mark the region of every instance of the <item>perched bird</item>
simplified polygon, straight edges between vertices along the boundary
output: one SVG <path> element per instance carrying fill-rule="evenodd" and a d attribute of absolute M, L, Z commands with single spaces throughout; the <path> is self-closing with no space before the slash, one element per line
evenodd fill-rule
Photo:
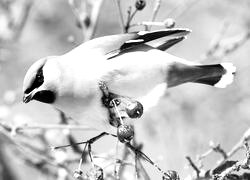
<path fill-rule="evenodd" d="M 131 98 L 139 101 L 146 110 L 156 104 L 167 88 L 172 87 L 189 82 L 206 84 L 220 88 L 224 88 L 228 84 L 232 83 L 236 69 L 231 63 L 225 63 L 210 65 L 200 65 L 169 54 L 163 51 L 182 40 L 191 30 L 177 28 L 152 31 L 144 31 L 100 37 L 86 42 L 67 53 L 63 55 L 42 58 L 33 64 L 28 70 L 24 79 L 23 88 L 24 95 L 23 100 L 27 104 L 30 100 L 35 100 L 52 105 L 74 119 L 78 120 L 81 124 L 85 124 L 104 132 L 115 134 L 117 129 L 109 124 L 109 116 L 107 108 L 105 108 L 102 102 L 102 93 L 99 88 L 98 84 L 100 81 L 105 82 L 108 87 L 110 92 Z"/>

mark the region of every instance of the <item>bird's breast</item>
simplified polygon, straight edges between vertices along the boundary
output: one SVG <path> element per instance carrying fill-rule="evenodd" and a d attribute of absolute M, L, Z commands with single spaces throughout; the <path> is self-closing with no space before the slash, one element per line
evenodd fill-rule
<path fill-rule="evenodd" d="M 93 128 L 100 131 L 106 131 L 104 132 L 114 133 L 113 127 L 110 125 L 109 120 L 109 115 L 108 111 L 103 105 L 101 99 L 102 95 L 100 91 L 95 93 L 85 94 L 86 95 L 78 94 L 65 94 L 57 98 L 57 100 L 54 105 L 56 108 L 62 111 L 68 116 L 72 118 L 80 124 L 85 125 L 91 128 Z"/>

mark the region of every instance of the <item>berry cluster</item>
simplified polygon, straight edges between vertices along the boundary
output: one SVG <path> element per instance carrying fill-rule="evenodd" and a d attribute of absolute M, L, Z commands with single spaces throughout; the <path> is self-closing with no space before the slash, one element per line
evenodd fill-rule
<path fill-rule="evenodd" d="M 110 124 L 116 127 L 117 127 L 117 136 L 120 142 L 124 143 L 125 142 L 129 142 L 133 139 L 134 135 L 134 129 L 133 125 L 127 124 L 127 119 L 130 118 L 132 119 L 141 117 L 143 113 L 143 107 L 141 103 L 132 99 L 128 97 L 122 96 L 109 92 L 107 87 L 104 82 L 100 82 L 99 86 L 102 92 L 103 92 L 103 96 L 102 100 L 105 107 L 109 110 L 110 118 Z"/>

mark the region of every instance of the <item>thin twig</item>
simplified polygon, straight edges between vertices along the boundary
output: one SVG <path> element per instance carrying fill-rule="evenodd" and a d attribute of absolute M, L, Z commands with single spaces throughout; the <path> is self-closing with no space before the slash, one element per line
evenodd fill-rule
<path fill-rule="evenodd" d="M 188 161 L 191 167 L 195 170 L 196 174 L 196 175 L 199 179 L 200 171 L 198 167 L 197 167 L 189 156 L 186 156 L 186 158 Z"/>
<path fill-rule="evenodd" d="M 181 16 L 185 14 L 188 10 L 197 3 L 201 1 L 195 0 L 190 0 L 192 1 L 188 1 L 185 3 L 182 2 L 180 3 L 174 8 L 173 9 L 171 12 L 166 15 L 166 18 L 168 18 L 174 15 L 171 15 L 175 13 L 175 15 L 174 19 L 176 19 Z"/>
<path fill-rule="evenodd" d="M 234 165 L 232 167 L 228 168 L 218 175 L 219 176 L 219 180 L 224 180 L 226 176 L 227 176 L 233 172 L 235 171 L 239 171 L 241 169 L 250 169 L 248 161 L 250 160 L 247 158 L 242 161 L 238 162 Z"/>
<path fill-rule="evenodd" d="M 120 21 L 122 28 L 123 32 L 125 32 L 125 25 L 122 12 L 121 4 L 120 0 L 115 0 L 117 3 L 118 10 L 120 19 Z"/>
<path fill-rule="evenodd" d="M 70 178 L 71 171 L 68 167 L 63 164 L 59 163 L 55 161 L 50 157 L 46 156 L 43 154 L 33 151 L 25 146 L 20 145 L 20 144 L 15 141 L 9 136 L 6 134 L 2 132 L 1 133 L 2 136 L 3 134 L 5 141 L 9 143 L 9 146 L 12 146 L 16 153 L 16 157 L 19 155 L 27 164 L 32 166 L 38 169 L 42 172 L 43 168 L 48 165 L 54 167 L 59 168 L 63 168 L 67 173 L 69 176 Z M 49 174 L 54 174 L 56 173 L 52 173 L 53 169 L 54 168 L 48 168 L 46 169 L 50 172 Z M 45 172 L 48 174 L 48 171 Z"/>
<path fill-rule="evenodd" d="M 16 127 L 14 127 L 15 129 L 15 131 L 30 130 L 45 129 L 49 130 L 50 129 L 61 129 L 78 130 L 91 131 L 96 130 L 96 129 L 88 127 L 89 126 L 79 125 L 68 125 L 52 124 L 41 124 L 37 125 L 24 125 Z M 3 128 L 11 129 L 14 128 L 5 123 L 1 122 L 0 121 L 0 126 L 4 127 Z"/>
<path fill-rule="evenodd" d="M 197 158 L 199 161 L 205 158 L 213 152 L 213 149 L 209 149 L 209 150 L 202 154 L 197 157 L 199 158 Z"/>
<path fill-rule="evenodd" d="M 135 178 L 136 180 L 140 177 L 138 165 L 138 158 L 139 160 L 137 153 L 135 153 L 135 159 L 134 157 L 135 163 L 135 167 L 134 165 L 135 171 Z"/>
<path fill-rule="evenodd" d="M 102 7 L 103 1 L 104 0 L 98 0 L 97 3 L 96 1 L 94 5 L 93 3 L 93 8 L 91 14 L 91 22 L 90 26 L 87 31 L 86 34 L 86 36 L 85 41 L 89 40 L 93 38 L 96 32 L 97 24 L 99 18 L 100 12 L 100 8 Z"/>
<path fill-rule="evenodd" d="M 155 4 L 152 17 L 151 16 L 150 22 L 154 22 L 159 11 L 161 3 L 162 0 L 156 0 L 155 3 Z M 146 27 L 146 30 L 150 30 L 152 26 L 152 25 L 147 26 L 146 24 L 147 29 Z"/>
<path fill-rule="evenodd" d="M 7 17 L 10 25 L 8 28 L 8 35 L 4 34 L 0 36 L 0 41 L 2 41 L 6 43 L 11 43 L 18 39 L 20 36 L 23 30 L 29 16 L 30 11 L 34 0 L 28 0 L 24 2 L 23 1 L 22 8 L 20 15 L 19 15 L 17 20 L 15 20 L 14 14 L 10 9 L 10 4 L 7 5 L 5 10 L 6 10 L 5 14 Z"/>
<path fill-rule="evenodd" d="M 82 11 L 86 11 L 86 4 L 85 4 L 84 8 L 80 9 L 82 8 L 78 5 L 76 3 L 74 0 L 69 0 L 69 4 L 71 7 L 73 11 L 73 12 L 81 26 L 81 28 L 83 35 L 84 40 L 82 41 L 86 41 L 89 40 L 93 38 L 95 34 L 97 25 L 97 22 L 99 18 L 100 13 L 100 9 L 103 3 L 103 0 L 99 0 L 86 2 L 87 1 L 81 1 L 81 3 L 90 3 L 92 6 L 91 13 L 89 14 L 85 14 L 87 13 Z M 87 26 L 84 22 L 83 16 L 85 18 L 89 18 L 90 22 Z"/>
<path fill-rule="evenodd" d="M 224 160 L 228 158 L 227 154 L 224 149 L 221 148 L 220 144 L 218 144 L 214 146 L 211 146 L 213 150 L 213 151 L 217 152 L 221 154 Z"/>
<path fill-rule="evenodd" d="M 248 128 L 240 139 L 227 154 L 227 158 L 230 158 L 240 150 L 244 148 L 245 142 L 249 141 L 250 139 L 250 127 L 249 130 Z M 216 163 L 221 164 L 223 162 L 224 162 L 225 159 L 223 159 L 225 158 L 221 159 Z"/>
<path fill-rule="evenodd" d="M 124 27 L 124 32 L 127 33 L 129 28 L 130 28 L 130 23 L 132 19 L 131 16 L 132 8 L 130 5 L 127 11 L 127 21 L 125 26 Z M 138 11 L 134 11 L 133 14 L 136 14 L 134 13 Z"/>
<path fill-rule="evenodd" d="M 121 159 L 123 160 L 121 161 L 126 161 L 127 160 L 129 155 L 129 151 L 127 147 L 126 149 L 126 147 L 124 144 L 123 154 Z M 121 176 L 122 178 L 124 171 L 125 173 L 125 166 L 122 164 L 121 163 L 118 174 L 120 178 Z"/>
<path fill-rule="evenodd" d="M 150 180 L 150 178 L 147 172 L 143 166 L 141 161 L 140 160 L 139 158 L 137 161 L 137 165 L 142 177 L 143 177 L 144 180 Z"/>
<path fill-rule="evenodd" d="M 30 11 L 32 6 L 34 2 L 34 0 L 30 0 L 26 1 L 22 11 L 22 13 L 20 17 L 19 16 L 20 20 L 19 19 L 18 24 L 15 24 L 14 28 L 15 32 L 14 35 L 13 40 L 15 40 L 19 38 L 22 32 L 22 30 L 23 30 L 29 16 Z"/>
<path fill-rule="evenodd" d="M 219 47 L 220 45 L 220 41 L 222 40 L 223 36 L 226 32 L 229 26 L 229 22 L 228 21 L 224 21 L 224 22 L 221 28 L 217 34 L 215 35 L 211 41 L 210 46 L 205 55 L 204 54 L 202 59 L 203 63 L 205 61 L 208 59 L 212 59 L 211 58 L 215 52 Z"/>
<path fill-rule="evenodd" d="M 131 24 L 130 27 L 131 29 L 131 27 L 140 26 L 164 26 L 166 25 L 162 22 L 158 22 L 146 21 L 141 21 L 143 22 L 139 22 L 135 24 Z"/>
<path fill-rule="evenodd" d="M 1 146 L 0 151 L 0 167 L 1 171 L 0 175 L 0 179 L 16 180 L 17 179 L 17 175 L 14 167 L 11 166 L 11 157 L 9 157 L 7 151 L 6 151 L 9 146 L 9 142 L 6 139 L 5 135 L 1 133 L 0 134 L 0 142 Z"/>

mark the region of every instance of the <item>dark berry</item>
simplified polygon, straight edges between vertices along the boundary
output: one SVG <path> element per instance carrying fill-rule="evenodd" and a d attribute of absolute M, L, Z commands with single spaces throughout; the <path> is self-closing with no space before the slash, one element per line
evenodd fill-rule
<path fill-rule="evenodd" d="M 143 10 L 146 5 L 146 1 L 144 0 L 136 0 L 136 1 L 135 5 L 136 9 L 140 11 L 141 10 Z"/>
<path fill-rule="evenodd" d="M 132 125 L 120 125 L 117 129 L 117 136 L 120 142 L 125 143 L 123 142 L 128 142 L 133 139 L 134 135 L 134 129 Z"/>
<path fill-rule="evenodd" d="M 94 165 L 94 167 L 89 170 L 87 174 L 88 178 L 89 179 L 98 180 L 102 180 L 104 179 L 103 174 L 103 170 L 100 166 Z"/>
<path fill-rule="evenodd" d="M 91 20 L 89 16 L 86 16 L 84 20 L 83 21 L 86 27 L 88 28 L 91 24 Z"/>
<path fill-rule="evenodd" d="M 132 118 L 140 118 L 142 116 L 143 112 L 143 107 L 141 103 L 137 101 L 133 103 L 131 103 L 127 108 L 126 106 L 126 111 L 129 117 Z"/>
<path fill-rule="evenodd" d="M 78 170 L 75 170 L 74 175 L 73 175 L 75 179 L 80 179 L 83 173 L 80 169 L 76 169 Z"/>

